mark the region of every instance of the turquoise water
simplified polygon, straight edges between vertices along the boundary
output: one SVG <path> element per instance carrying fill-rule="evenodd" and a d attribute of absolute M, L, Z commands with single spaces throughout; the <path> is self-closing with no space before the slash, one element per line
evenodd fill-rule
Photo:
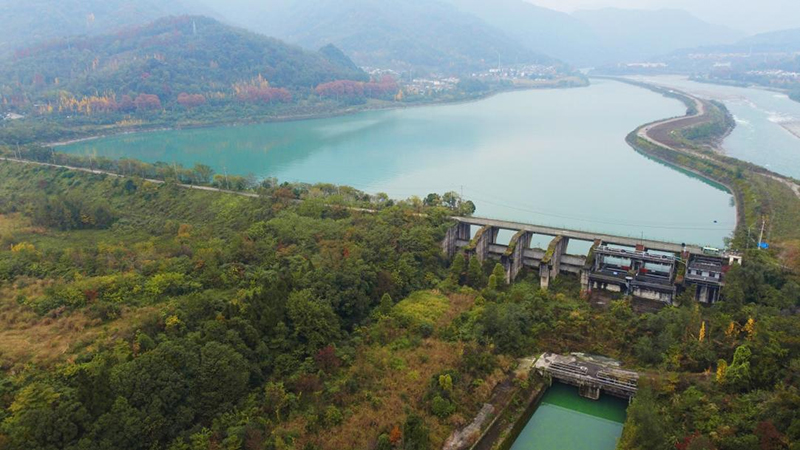
<path fill-rule="evenodd" d="M 626 419 L 627 402 L 613 397 L 602 395 L 599 401 L 588 400 L 579 396 L 577 388 L 559 383 L 554 383 L 545 394 L 535 412 L 512 446 L 510 450 L 611 450 L 615 449 Z"/>
<path fill-rule="evenodd" d="M 123 135 L 69 145 L 60 150 L 79 154 L 135 158 L 150 162 L 205 163 L 221 173 L 275 177 L 282 181 L 323 182 L 350 185 L 370 193 L 385 192 L 394 198 L 422 197 L 431 192 L 457 191 L 476 203 L 479 215 L 546 225 L 695 244 L 720 246 L 735 226 L 735 211 L 728 193 L 636 154 L 624 141 L 626 135 L 642 123 L 682 114 L 683 104 L 643 89 L 613 81 L 598 81 L 588 88 L 509 92 L 477 102 L 364 113 L 326 119 Z"/>
<path fill-rule="evenodd" d="M 693 82 L 683 77 L 671 76 L 647 77 L 645 80 L 683 90 L 698 96 L 722 101 L 733 115 L 737 124 L 735 130 L 723 143 L 724 150 L 731 156 L 766 167 L 778 173 L 800 179 L 800 139 L 786 128 L 793 128 L 800 134 L 800 103 L 794 101 L 784 94 L 760 88 L 745 88 Z"/>

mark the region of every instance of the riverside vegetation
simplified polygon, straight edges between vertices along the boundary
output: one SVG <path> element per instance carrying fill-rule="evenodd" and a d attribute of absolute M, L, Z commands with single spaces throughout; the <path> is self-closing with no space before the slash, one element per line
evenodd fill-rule
<path fill-rule="evenodd" d="M 505 287 L 498 267 L 459 257 L 447 262 L 439 246 L 454 208 L 464 206 L 454 194 L 397 202 L 330 185 L 261 185 L 258 198 L 180 188 L 172 180 L 162 184 L 9 162 L 0 162 L 0 354 L 3 370 L 0 379 L 0 446 L 5 448 L 78 449 L 436 449 L 453 429 L 469 421 L 514 366 L 514 358 L 544 351 L 584 351 L 618 358 L 646 373 L 641 392 L 631 406 L 620 449 L 712 448 L 796 448 L 800 437 L 800 393 L 797 386 L 800 363 L 800 280 L 770 252 L 748 251 L 744 266 L 730 270 L 725 303 L 700 308 L 686 295 L 679 306 L 636 315 L 628 299 L 614 299 L 608 308 L 595 308 L 580 298 L 576 281 L 564 276 L 550 292 L 540 291 L 534 276 Z M 371 206 L 376 213 L 359 212 L 345 206 Z"/>
<path fill-rule="evenodd" d="M 136 130 L 200 126 L 223 123 L 252 122 L 319 116 L 421 103 L 467 100 L 516 87 L 510 82 L 488 82 L 467 78 L 453 89 L 433 94 L 408 92 L 390 75 L 368 75 L 335 46 L 326 44 L 319 51 L 311 52 L 278 40 L 225 25 L 213 19 L 200 16 L 165 17 L 151 23 L 111 34 L 65 38 L 18 50 L 12 58 L 0 59 L 0 114 L 15 113 L 16 120 L 0 120 L 0 142 L 9 145 L 62 141 Z M 582 85 L 585 80 L 573 75 L 551 86 Z M 559 66 L 559 73 L 569 74 L 569 69 Z"/>

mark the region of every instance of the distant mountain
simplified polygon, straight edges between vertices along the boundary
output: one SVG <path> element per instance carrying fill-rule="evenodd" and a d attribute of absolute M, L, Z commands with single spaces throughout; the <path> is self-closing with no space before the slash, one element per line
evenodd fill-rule
<path fill-rule="evenodd" d="M 768 51 L 779 52 L 796 52 L 800 51 L 800 28 L 797 28 L 759 34 L 743 39 L 736 43 L 736 47 L 743 50 L 764 52 Z"/>
<path fill-rule="evenodd" d="M 332 43 L 349 55 L 358 65 L 399 69 L 420 68 L 449 72 L 460 72 L 493 67 L 499 63 L 552 62 L 551 58 L 543 56 L 517 42 L 502 31 L 444 1 L 434 0 L 266 0 L 259 2 L 244 0 L 205 0 L 209 5 L 225 12 L 228 19 L 247 28 L 313 49 Z"/>
<path fill-rule="evenodd" d="M 185 14 L 191 10 L 196 12 L 202 10 L 197 6 L 188 7 L 180 0 L 0 0 L 0 56 L 9 54 L 19 47 L 26 47 L 46 41 L 67 36 L 96 35 L 105 33 L 129 26 L 144 24 L 168 15 Z"/>
<path fill-rule="evenodd" d="M 577 66 L 591 65 L 603 60 L 606 50 L 599 44 L 597 35 L 585 24 L 568 14 L 534 5 L 524 0 L 448 0 L 462 11 L 470 13 L 482 19 L 491 25 L 502 30 L 528 48 L 539 53 L 546 54 Z"/>
<path fill-rule="evenodd" d="M 65 96 L 80 102 L 82 98 L 99 97 L 113 103 L 123 96 L 134 98 L 141 94 L 159 97 L 160 102 L 170 103 L 180 100 L 181 94 L 195 95 L 194 100 L 199 102 L 212 101 L 244 95 L 259 95 L 266 101 L 270 95 L 289 95 L 297 91 L 308 92 L 321 83 L 344 79 L 365 81 L 369 78 L 335 47 L 327 47 L 321 52 L 312 52 L 261 35 L 224 25 L 213 19 L 200 16 L 181 16 L 161 19 L 150 24 L 107 35 L 63 39 L 20 51 L 14 59 L 0 64 L 0 89 L 5 101 L 34 103 L 55 102 L 63 103 Z M 103 101 L 98 100 L 97 107 L 103 107 Z"/>
<path fill-rule="evenodd" d="M 574 12 L 573 16 L 592 30 L 606 49 L 605 62 L 623 62 L 642 61 L 660 55 L 666 54 L 683 48 L 733 43 L 742 38 L 743 33 L 721 26 L 710 24 L 682 10 L 665 9 L 652 11 L 646 10 L 627 10 L 612 8 L 594 10 L 582 10 Z"/>

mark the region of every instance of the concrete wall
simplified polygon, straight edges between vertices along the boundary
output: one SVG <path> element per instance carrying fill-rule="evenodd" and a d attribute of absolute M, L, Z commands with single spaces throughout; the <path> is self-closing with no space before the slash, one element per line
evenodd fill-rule
<path fill-rule="evenodd" d="M 644 299 L 658 301 L 663 302 L 668 304 L 672 304 L 674 297 L 672 293 L 659 292 L 647 289 L 643 289 L 639 287 L 634 287 L 632 294 L 636 297 Z"/>
<path fill-rule="evenodd" d="M 471 233 L 470 224 L 461 222 L 458 222 L 456 225 L 448 229 L 442 244 L 443 253 L 449 258 L 453 258 L 458 250 L 457 245 L 457 241 L 470 241 L 470 235 Z"/>

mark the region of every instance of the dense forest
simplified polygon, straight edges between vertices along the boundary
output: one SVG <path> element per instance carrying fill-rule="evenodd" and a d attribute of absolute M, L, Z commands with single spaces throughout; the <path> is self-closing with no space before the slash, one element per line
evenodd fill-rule
<path fill-rule="evenodd" d="M 0 61 L 0 112 L 21 115 L 23 120 L 0 121 L 0 142 L 12 144 L 70 139 L 116 131 L 158 127 L 195 126 L 246 119 L 252 121 L 335 113 L 354 106 L 373 102 L 392 105 L 401 89 L 393 78 L 384 75 L 372 80 L 338 48 L 328 44 L 317 52 L 310 52 L 277 40 L 227 26 L 209 18 L 197 16 L 181 16 L 161 19 L 150 24 L 100 36 L 66 38 L 19 50 L 14 58 Z M 344 90 L 330 87 L 357 87 Z"/>
<path fill-rule="evenodd" d="M 550 291 L 540 291 L 535 275 L 506 287 L 495 264 L 442 256 L 439 242 L 449 224 L 446 216 L 464 204 L 454 193 L 398 202 L 331 185 L 287 185 L 268 180 L 252 188 L 259 198 L 181 188 L 172 180 L 158 185 L 138 178 L 123 178 L 0 162 L 0 421 L 0 447 L 54 449 L 438 449 L 454 427 L 466 424 L 515 366 L 515 358 L 547 351 L 582 351 L 616 357 L 644 373 L 643 389 L 630 408 L 621 449 L 796 449 L 800 438 L 800 393 L 796 379 L 800 366 L 800 280 L 770 253 L 749 251 L 743 267 L 730 270 L 723 303 L 703 308 L 684 295 L 680 305 L 645 314 L 635 313 L 630 299 L 616 298 L 606 307 L 596 307 L 580 297 L 577 280 L 562 276 Z M 346 208 L 351 205 L 375 209 L 374 214 Z"/>
<path fill-rule="evenodd" d="M 367 76 L 335 48 L 327 47 L 324 52 L 312 53 L 276 40 L 233 28 L 206 17 L 181 16 L 162 19 L 147 25 L 96 37 L 67 38 L 17 51 L 16 57 L 0 65 L 0 79 L 3 85 L 2 102 L 20 107 L 32 104 L 47 108 L 74 113 L 107 112 L 119 109 L 128 112 L 134 109 L 160 109 L 160 104 L 133 104 L 139 95 L 157 96 L 163 104 L 177 103 L 180 94 L 203 95 L 207 101 L 228 97 L 232 90 L 239 93 L 254 84 L 260 89 L 310 90 L 322 83 L 343 79 L 367 81 Z"/>

